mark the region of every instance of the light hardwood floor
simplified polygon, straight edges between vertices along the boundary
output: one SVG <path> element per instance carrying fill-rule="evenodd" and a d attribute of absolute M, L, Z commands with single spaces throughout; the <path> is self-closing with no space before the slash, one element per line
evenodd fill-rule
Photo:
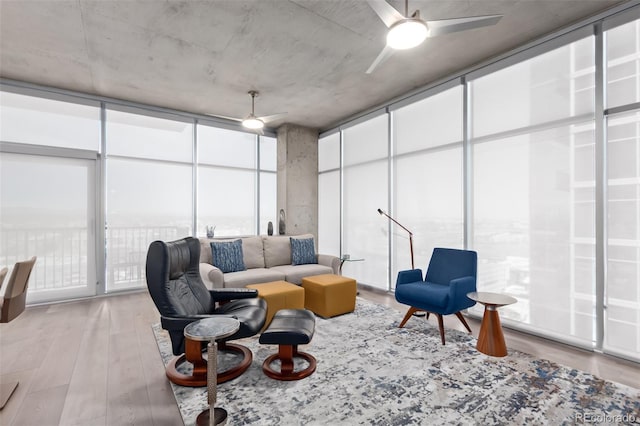
<path fill-rule="evenodd" d="M 147 292 L 141 292 L 96 299 L 29 308 L 13 322 L 0 325 L 0 381 L 5 382 L 18 379 L 20 383 L 14 394 L 0 414 L 0 425 L 181 425 L 182 421 L 169 384 L 164 374 L 164 370 L 150 325 L 159 321 L 159 315 Z"/>
<path fill-rule="evenodd" d="M 4 383 L 16 379 L 21 383 L 5 408 L 0 413 L 0 425 L 181 425 L 182 421 L 163 367 L 150 325 L 159 321 L 158 314 L 147 292 L 140 292 L 73 302 L 31 307 L 11 323 L 0 325 L 0 380 Z M 640 365 L 615 358 L 577 349 L 554 342 L 505 329 L 506 346 L 592 373 L 600 377 L 636 387 L 640 384 Z M 392 295 L 362 288 L 359 296 L 398 309 L 398 321 L 407 307 L 396 303 Z M 463 330 L 456 317 L 446 317 L 444 326 Z M 479 321 L 469 319 L 473 334 L 477 336 Z M 409 321 L 423 321 L 425 318 L 413 318 Z"/>

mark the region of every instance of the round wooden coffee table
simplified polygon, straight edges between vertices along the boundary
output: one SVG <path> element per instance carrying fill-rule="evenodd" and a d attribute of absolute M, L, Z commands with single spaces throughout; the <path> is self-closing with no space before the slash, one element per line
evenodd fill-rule
<path fill-rule="evenodd" d="M 501 326 L 497 308 L 518 302 L 515 298 L 504 294 L 488 292 L 471 292 L 467 294 L 468 298 L 484 305 L 485 306 L 484 315 L 481 324 L 476 347 L 479 351 L 487 355 L 499 357 L 503 357 L 507 355 L 507 351 L 503 332 Z"/>

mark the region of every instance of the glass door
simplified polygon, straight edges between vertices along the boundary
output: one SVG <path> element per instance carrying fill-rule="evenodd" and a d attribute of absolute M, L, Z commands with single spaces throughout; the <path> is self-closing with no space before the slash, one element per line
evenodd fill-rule
<path fill-rule="evenodd" d="M 36 155 L 0 151 L 0 267 L 8 266 L 11 270 L 15 262 L 38 256 L 29 283 L 27 303 L 35 303 L 96 295 L 96 255 L 95 251 L 96 207 L 96 159 L 59 157 L 55 155 Z"/>

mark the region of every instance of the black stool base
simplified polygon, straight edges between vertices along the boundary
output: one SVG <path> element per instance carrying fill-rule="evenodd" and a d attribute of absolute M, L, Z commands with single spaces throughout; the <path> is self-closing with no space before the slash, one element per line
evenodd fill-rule
<path fill-rule="evenodd" d="M 226 409 L 216 407 L 214 410 L 214 425 L 225 425 L 227 421 L 228 415 Z M 199 414 L 196 420 L 196 424 L 199 426 L 209 426 L 210 414 L 210 409 L 206 409 Z"/>

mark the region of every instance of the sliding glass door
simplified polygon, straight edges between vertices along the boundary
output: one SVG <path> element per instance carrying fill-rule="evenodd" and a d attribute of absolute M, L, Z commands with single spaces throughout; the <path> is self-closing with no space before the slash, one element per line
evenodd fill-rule
<path fill-rule="evenodd" d="M 96 282 L 101 278 L 96 273 L 96 244 L 97 164 L 100 141 L 100 111 L 98 103 L 49 93 L 46 97 L 39 97 L 27 90 L 22 93 L 13 93 L 2 90 L 0 94 L 0 266 L 12 268 L 15 262 L 38 256 L 29 284 L 27 303 L 35 303 L 96 295 Z"/>
<path fill-rule="evenodd" d="M 37 260 L 30 279 L 27 302 L 32 303 L 96 295 L 96 256 L 95 251 L 96 207 L 95 182 L 96 158 L 67 158 L 51 155 L 35 155 L 9 151 L 8 144 L 3 144 L 0 153 L 0 267 L 6 266 L 10 268 L 17 262 L 37 256 Z"/>

